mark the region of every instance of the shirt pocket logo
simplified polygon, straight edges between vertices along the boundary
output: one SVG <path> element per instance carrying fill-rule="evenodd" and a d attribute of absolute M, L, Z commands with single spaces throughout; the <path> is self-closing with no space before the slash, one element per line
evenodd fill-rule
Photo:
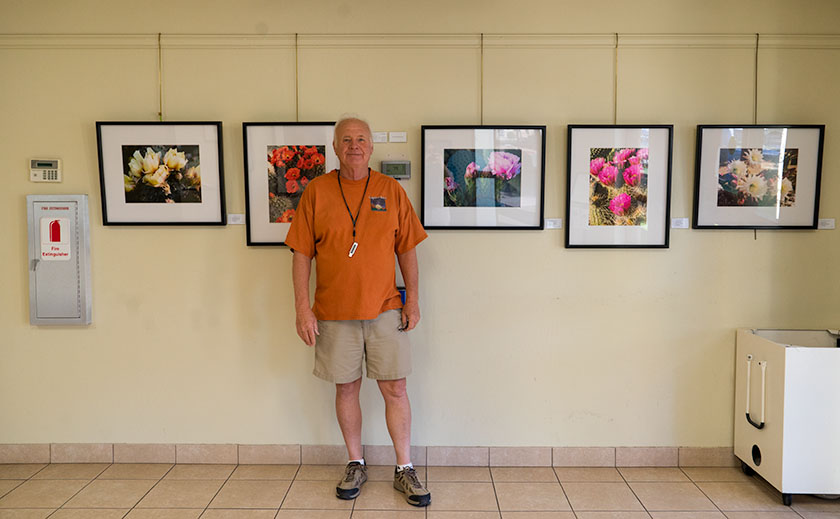
<path fill-rule="evenodd" d="M 386 197 L 370 197 L 370 203 L 372 211 L 387 211 L 386 204 Z"/>

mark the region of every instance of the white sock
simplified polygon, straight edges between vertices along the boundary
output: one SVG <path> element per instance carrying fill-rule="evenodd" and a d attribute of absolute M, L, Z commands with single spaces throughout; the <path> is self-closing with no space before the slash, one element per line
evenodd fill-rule
<path fill-rule="evenodd" d="M 361 465 L 365 465 L 365 461 L 363 457 L 362 459 L 353 460 L 349 460 L 347 464 L 355 462 L 361 464 Z"/>
<path fill-rule="evenodd" d="M 398 471 L 402 471 L 406 469 L 407 468 L 413 468 L 413 465 L 410 461 L 408 464 L 402 465 L 397 465 L 397 469 Z"/>

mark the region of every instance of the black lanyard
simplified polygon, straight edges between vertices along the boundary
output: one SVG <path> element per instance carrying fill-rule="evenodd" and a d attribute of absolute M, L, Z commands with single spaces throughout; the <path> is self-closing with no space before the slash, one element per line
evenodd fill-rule
<path fill-rule="evenodd" d="M 356 231 L 356 224 L 358 220 L 363 202 L 365 197 L 369 182 L 370 178 L 370 168 L 368 168 L 368 174 L 364 190 L 357 209 L 356 216 L 354 217 L 349 207 L 348 203 L 344 194 L 340 179 L 341 177 L 339 169 L 337 172 L 337 177 L 341 195 L 348 213 L 351 219 L 353 227 L 353 239 L 355 243 Z"/>

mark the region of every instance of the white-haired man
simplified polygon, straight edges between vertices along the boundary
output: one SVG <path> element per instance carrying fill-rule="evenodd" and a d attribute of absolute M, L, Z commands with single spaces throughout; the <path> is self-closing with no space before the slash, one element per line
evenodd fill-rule
<path fill-rule="evenodd" d="M 333 144 L 341 168 L 310 181 L 304 191 L 286 240 L 293 253 L 293 276 L 297 333 L 307 345 L 315 347 L 315 365 L 313 374 L 336 385 L 336 414 L 349 456 L 344 476 L 335 489 L 338 499 L 355 499 L 367 477 L 367 469 L 363 457 L 361 437 L 362 415 L 359 400 L 363 363 L 369 378 L 376 379 L 385 402 L 385 418 L 396 456 L 394 488 L 404 493 L 408 504 L 427 507 L 432 497 L 418 479 L 410 459 L 411 410 L 406 390 L 406 377 L 411 371 L 409 340 L 406 333 L 416 326 L 420 318 L 418 299 L 418 269 L 415 248 L 427 236 L 404 191 L 397 181 L 371 169 L 369 163 L 373 148 L 371 129 L 365 121 L 357 117 L 344 117 L 336 123 Z M 395 284 L 395 253 L 399 263 L 406 287 L 406 301 L 403 305 Z M 310 308 L 309 283 L 312 258 L 317 258 L 315 304 Z"/>

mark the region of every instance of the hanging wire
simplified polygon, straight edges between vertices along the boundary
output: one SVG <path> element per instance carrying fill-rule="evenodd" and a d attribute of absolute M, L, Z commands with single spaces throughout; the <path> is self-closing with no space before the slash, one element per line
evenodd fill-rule
<path fill-rule="evenodd" d="M 618 76 L 618 33 L 615 33 L 614 48 L 614 81 L 613 88 L 614 92 L 613 107 L 613 124 L 616 125 L 617 123 L 617 98 Z"/>
<path fill-rule="evenodd" d="M 753 107 L 753 125 L 757 124 L 757 114 L 758 92 L 759 51 L 759 41 L 760 35 L 756 32 L 754 64 L 754 89 L 753 96 L 754 100 Z M 754 229 L 754 241 L 757 240 L 757 229 Z"/>
<path fill-rule="evenodd" d="M 295 118 L 296 122 L 300 122 L 299 115 L 299 86 L 298 63 L 298 54 L 299 48 L 298 37 L 298 33 L 295 33 L 295 114 Z"/>
<path fill-rule="evenodd" d="M 163 122 L 162 98 L 163 94 L 162 77 L 162 49 L 161 40 L 162 34 L 158 33 L 158 77 L 159 110 L 158 114 L 159 118 L 159 122 Z"/>
<path fill-rule="evenodd" d="M 483 125 L 484 123 L 484 103 L 483 96 L 484 74 L 484 34 L 480 32 L 480 124 Z"/>
<path fill-rule="evenodd" d="M 760 36 L 759 33 L 756 33 L 754 64 L 754 93 L 753 120 L 753 124 L 757 124 L 757 107 L 758 99 L 759 55 L 759 40 Z"/>

